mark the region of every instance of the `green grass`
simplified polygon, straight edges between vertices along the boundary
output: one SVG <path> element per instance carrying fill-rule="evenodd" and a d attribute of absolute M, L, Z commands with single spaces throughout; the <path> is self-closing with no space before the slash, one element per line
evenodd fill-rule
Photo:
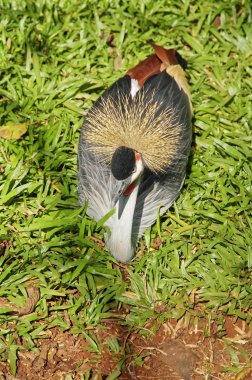
<path fill-rule="evenodd" d="M 242 318 L 248 323 L 252 322 L 251 305 L 252 231 L 251 210 L 252 198 L 251 137 L 252 95 L 252 15 L 249 1 L 167 1 L 163 0 L 119 1 L 92 1 L 0 0 L 0 124 L 6 130 L 20 132 L 20 138 L 0 138 L 0 238 L 2 242 L 0 254 L 0 298 L 21 307 L 27 298 L 26 287 L 30 283 L 40 288 L 40 300 L 31 314 L 19 317 L 6 305 L 0 308 L 0 360 L 8 359 L 15 374 L 17 349 L 34 349 L 34 339 L 43 336 L 49 328 L 56 326 L 63 330 L 84 334 L 95 350 L 99 350 L 95 339 L 85 328 L 99 325 L 103 318 L 109 318 L 112 310 L 119 308 L 128 312 L 122 322 L 130 329 L 143 329 L 147 321 L 163 321 L 169 317 L 179 318 L 187 313 L 201 317 L 216 316 L 220 313 Z M 194 139 L 186 183 L 176 203 L 157 225 L 148 230 L 143 238 L 144 254 L 128 265 L 128 281 L 123 279 L 120 268 L 107 250 L 100 248 L 89 236 L 103 239 L 103 228 L 85 216 L 85 208 L 78 207 L 76 161 L 79 131 L 85 114 L 99 94 L 139 61 L 151 53 L 150 41 L 169 47 L 176 47 L 187 61 L 194 108 Z M 157 250 L 152 248 L 153 240 L 161 234 L 162 246 Z M 72 327 L 64 316 L 64 310 L 68 311 Z M 120 349 L 111 341 L 112 350 Z M 167 305 L 160 314 L 160 304 Z M 17 336 L 22 340 L 22 347 L 17 342 Z"/>

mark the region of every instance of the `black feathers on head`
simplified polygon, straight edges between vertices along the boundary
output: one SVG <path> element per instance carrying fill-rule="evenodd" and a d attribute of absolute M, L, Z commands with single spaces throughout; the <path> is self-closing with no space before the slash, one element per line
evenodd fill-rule
<path fill-rule="evenodd" d="M 133 149 L 122 146 L 122 147 L 117 148 L 112 157 L 111 166 L 111 170 L 113 175 L 117 180 L 121 180 L 125 179 L 131 175 L 134 169 L 135 165 L 135 154 L 133 150 Z"/>

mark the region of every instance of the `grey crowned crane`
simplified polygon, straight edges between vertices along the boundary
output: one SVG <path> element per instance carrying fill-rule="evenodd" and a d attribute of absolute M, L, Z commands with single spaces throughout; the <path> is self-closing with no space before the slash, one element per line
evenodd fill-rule
<path fill-rule="evenodd" d="M 109 227 L 110 231 L 105 237 L 106 243 L 112 254 L 118 261 L 127 262 L 133 258 L 137 242 L 147 228 L 155 222 L 158 209 L 161 215 L 169 208 L 178 196 L 185 178 L 186 168 L 191 147 L 192 131 L 191 123 L 192 111 L 191 98 L 185 72 L 187 62 L 173 49 L 166 49 L 153 44 L 154 53 L 136 66 L 127 72 L 125 76 L 118 80 L 102 94 L 87 113 L 80 135 L 78 153 L 78 190 L 80 203 L 84 204 L 88 200 L 87 214 L 98 221 L 114 208 L 114 214 L 107 219 L 105 225 Z"/>

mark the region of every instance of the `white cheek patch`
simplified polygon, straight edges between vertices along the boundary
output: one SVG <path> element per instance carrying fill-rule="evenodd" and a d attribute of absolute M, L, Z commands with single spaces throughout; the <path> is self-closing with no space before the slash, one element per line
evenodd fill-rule
<path fill-rule="evenodd" d="M 138 91 L 139 91 L 140 87 L 137 80 L 132 78 L 131 81 L 131 92 L 130 92 L 133 99 L 134 97 Z"/>

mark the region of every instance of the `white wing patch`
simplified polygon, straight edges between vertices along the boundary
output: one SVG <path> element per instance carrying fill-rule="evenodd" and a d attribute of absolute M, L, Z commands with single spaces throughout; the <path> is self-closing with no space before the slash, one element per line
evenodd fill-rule
<path fill-rule="evenodd" d="M 130 92 L 133 99 L 134 97 L 138 91 L 139 91 L 140 87 L 137 80 L 132 78 L 131 81 L 131 92 Z"/>

